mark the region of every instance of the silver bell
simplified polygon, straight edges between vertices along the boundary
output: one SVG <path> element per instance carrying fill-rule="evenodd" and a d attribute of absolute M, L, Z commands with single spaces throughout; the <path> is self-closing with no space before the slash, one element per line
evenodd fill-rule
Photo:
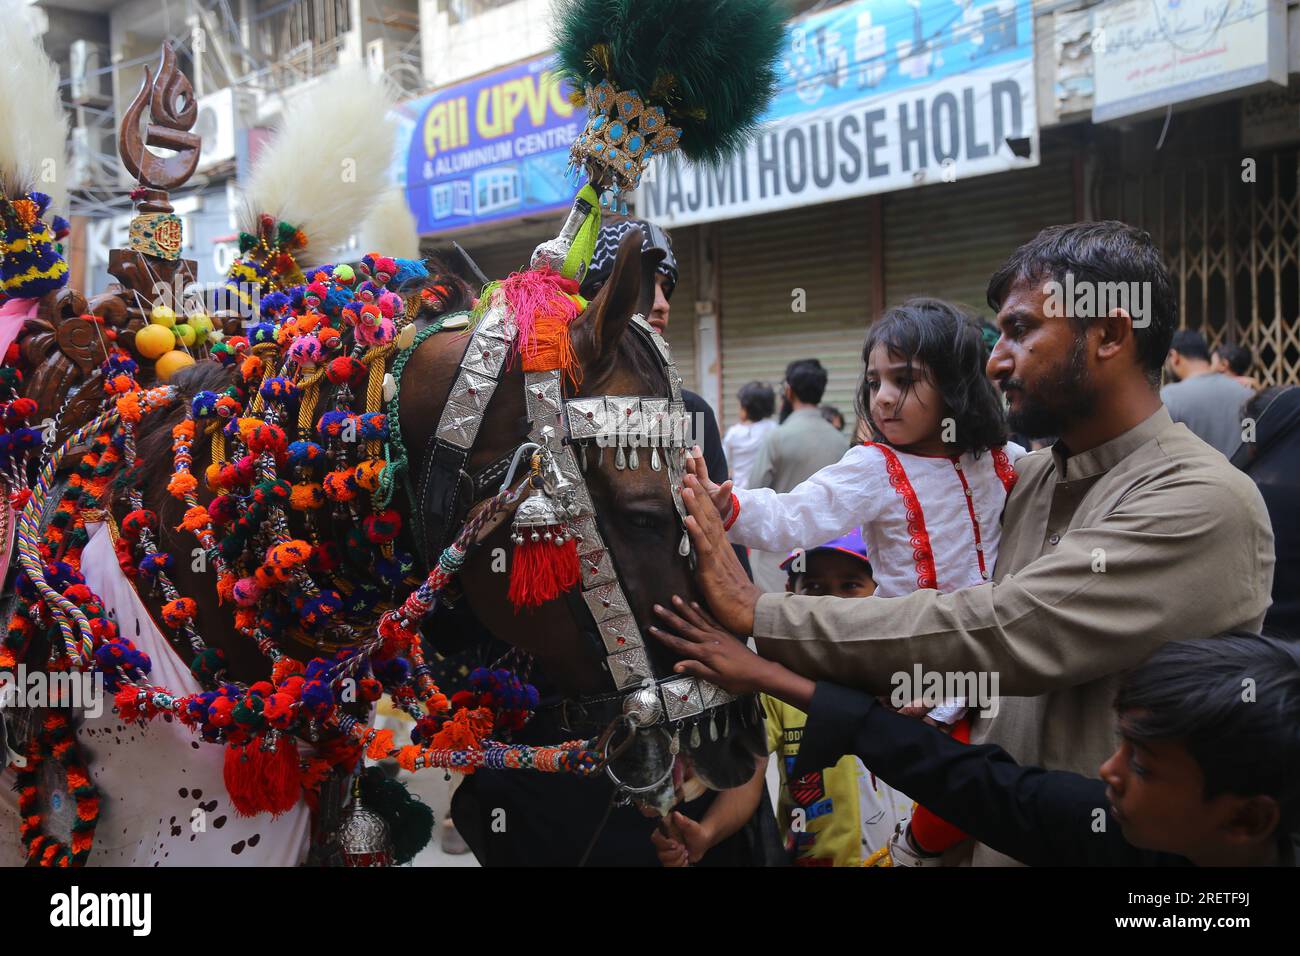
<path fill-rule="evenodd" d="M 351 806 L 345 814 L 338 831 L 339 845 L 344 858 L 344 865 L 352 867 L 380 867 L 391 866 L 393 862 L 393 846 L 388 825 L 384 818 L 364 806 L 358 797 L 354 797 Z"/>

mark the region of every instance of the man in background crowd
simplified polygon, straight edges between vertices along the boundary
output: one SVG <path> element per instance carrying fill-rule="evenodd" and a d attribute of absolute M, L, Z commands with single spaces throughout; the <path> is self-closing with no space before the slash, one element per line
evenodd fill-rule
<path fill-rule="evenodd" d="M 774 419 L 775 405 L 775 396 L 771 385 L 753 380 L 742 387 L 737 395 L 740 419 L 728 429 L 723 439 L 723 445 L 735 487 L 745 488 L 751 466 L 768 435 L 777 426 Z"/>
<path fill-rule="evenodd" d="M 826 370 L 816 358 L 793 361 L 787 367 L 782 388 L 783 401 L 780 425 L 770 434 L 754 460 L 747 479 L 747 488 L 771 488 L 779 493 L 788 492 L 822 468 L 840 460 L 849 448 L 849 438 L 824 419 L 818 407 L 826 389 L 828 378 Z M 767 592 L 783 592 L 787 577 L 780 567 L 786 555 L 750 550 L 749 559 L 754 583 Z"/>
<path fill-rule="evenodd" d="M 1211 371 L 1223 374 L 1246 387 L 1255 390 L 1259 388 L 1259 382 L 1250 375 L 1253 364 L 1253 357 L 1251 352 L 1241 345 L 1224 343 L 1213 349 Z"/>
<path fill-rule="evenodd" d="M 1243 407 L 1252 396 L 1252 390 L 1226 375 L 1212 371 L 1209 351 L 1204 337 L 1196 330 L 1182 329 L 1174 334 L 1165 369 L 1176 381 L 1162 388 L 1160 396 L 1174 421 L 1183 423 L 1196 435 L 1229 458 L 1241 443 Z"/>

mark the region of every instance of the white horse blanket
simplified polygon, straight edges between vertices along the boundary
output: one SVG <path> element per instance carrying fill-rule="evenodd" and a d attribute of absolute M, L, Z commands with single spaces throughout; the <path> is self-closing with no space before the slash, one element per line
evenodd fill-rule
<path fill-rule="evenodd" d="M 145 726 L 124 723 L 113 711 L 111 696 L 107 694 L 100 717 L 83 721 L 77 733 L 93 778 L 100 792 L 101 813 L 88 865 L 137 866 L 295 866 L 306 860 L 310 835 L 310 810 L 302 801 L 276 819 L 265 813 L 252 818 L 240 817 L 231 804 L 223 782 L 224 746 L 202 742 L 180 722 L 156 718 Z M 89 585 L 115 613 L 120 630 L 152 659 L 151 682 L 182 696 L 202 689 L 163 637 L 118 564 L 106 525 L 89 525 L 91 537 L 83 553 L 83 572 Z M 0 776 L 0 865 L 20 865 L 26 860 L 20 838 L 14 772 L 7 767 Z M 66 841 L 72 817 L 72 800 L 55 786 L 47 799 L 46 818 L 50 833 Z"/>

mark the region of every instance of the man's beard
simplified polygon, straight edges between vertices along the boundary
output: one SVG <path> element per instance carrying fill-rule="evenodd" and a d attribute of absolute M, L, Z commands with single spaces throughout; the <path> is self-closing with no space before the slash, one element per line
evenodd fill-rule
<path fill-rule="evenodd" d="M 1042 380 L 1041 384 L 1031 390 L 1023 380 L 1006 380 L 999 384 L 1003 389 L 1014 388 L 1020 391 L 1019 406 L 1008 414 L 1008 424 L 1013 431 L 1030 438 L 1058 437 L 1078 421 L 1091 415 L 1095 411 L 1098 395 L 1088 373 L 1084 351 L 1086 339 L 1081 336 L 1076 339 L 1071 355 Z"/>
<path fill-rule="evenodd" d="M 778 423 L 784 423 L 793 410 L 792 404 L 788 397 L 782 399 L 781 409 L 779 414 Z"/>

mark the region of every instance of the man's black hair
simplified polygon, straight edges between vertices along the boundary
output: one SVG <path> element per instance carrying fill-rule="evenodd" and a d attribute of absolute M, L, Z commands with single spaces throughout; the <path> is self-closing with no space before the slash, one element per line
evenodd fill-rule
<path fill-rule="evenodd" d="M 752 381 L 742 386 L 738 393 L 738 400 L 750 422 L 757 422 L 773 416 L 775 410 L 775 396 L 772 387 L 764 382 Z"/>
<path fill-rule="evenodd" d="M 1206 361 L 1210 361 L 1210 354 L 1207 343 L 1203 335 L 1198 331 L 1190 329 L 1180 329 L 1174 333 L 1169 347 L 1186 359 Z"/>
<path fill-rule="evenodd" d="M 1224 361 L 1233 375 L 1244 376 L 1248 374 L 1253 364 L 1253 356 L 1249 349 L 1237 344 L 1223 343 L 1214 350 Z"/>
<path fill-rule="evenodd" d="M 792 362 L 786 367 L 785 380 L 798 400 L 806 404 L 815 405 L 819 404 L 824 394 L 828 379 L 828 373 L 817 359 L 805 359 Z"/>
<path fill-rule="evenodd" d="M 1066 282 L 1066 275 L 1072 273 L 1076 289 L 1082 283 L 1147 283 L 1149 312 L 1142 327 L 1134 326 L 1139 361 L 1152 385 L 1158 385 L 1177 320 L 1175 297 L 1167 270 L 1149 233 L 1114 220 L 1051 226 L 1040 231 L 1037 236 L 1017 249 L 990 278 L 987 289 L 988 304 L 998 313 L 1015 282 Z M 1077 332 L 1082 334 L 1095 319 L 1090 316 L 1072 316 L 1071 320 Z"/>
<path fill-rule="evenodd" d="M 1134 740 L 1180 740 L 1203 771 L 1205 800 L 1227 793 L 1243 796 L 1267 795 L 1279 802 L 1282 833 L 1292 833 L 1300 823 L 1300 644 L 1275 636 L 1262 636 L 1246 632 L 1233 632 L 1217 637 L 1167 642 L 1124 679 L 1114 704 L 1122 719 L 1125 735 Z"/>
<path fill-rule="evenodd" d="M 929 379 L 941 396 L 954 421 L 954 443 L 964 451 L 977 452 L 1006 444 L 1008 432 L 1003 404 L 985 370 L 988 354 L 980 324 L 957 306 L 940 299 L 914 298 L 888 310 L 869 328 L 863 352 L 864 364 L 869 364 L 872 351 L 881 344 L 900 359 L 926 365 Z M 871 416 L 869 383 L 865 375 L 856 400 L 858 416 L 868 423 L 876 441 L 884 441 L 883 436 Z"/>

